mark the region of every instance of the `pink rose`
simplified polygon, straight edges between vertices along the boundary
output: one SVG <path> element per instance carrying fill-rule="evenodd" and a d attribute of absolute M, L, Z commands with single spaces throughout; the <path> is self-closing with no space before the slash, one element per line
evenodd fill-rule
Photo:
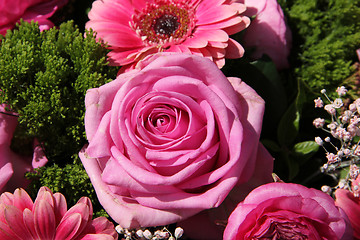
<path fill-rule="evenodd" d="M 79 154 L 96 191 L 100 202 L 112 218 L 124 228 L 129 228 L 164 225 L 177 222 L 198 213 L 203 210 L 219 206 L 236 184 L 246 185 L 254 171 L 258 153 L 266 152 L 259 142 L 264 106 L 264 101 L 248 86 L 238 78 L 227 79 L 212 61 L 205 58 L 193 55 L 176 53 L 160 53 L 149 57 L 139 63 L 135 69 L 120 75 L 113 81 L 98 88 L 88 90 L 85 100 L 86 109 L 85 118 L 85 125 L 89 146 Z M 273 163 L 270 155 L 265 155 L 263 168 L 272 169 Z"/>
<path fill-rule="evenodd" d="M 333 199 L 327 194 L 315 189 L 310 189 L 298 184 L 284 183 L 270 183 L 261 186 L 252 191 L 237 207 L 230 216 L 224 234 L 224 240 L 263 239 L 319 239 L 338 240 L 336 239 L 348 240 L 352 239 L 352 230 L 348 219 L 346 215 L 340 208 L 336 207 Z"/>
<path fill-rule="evenodd" d="M 18 21 L 19 22 L 21 18 L 25 21 L 30 22 L 33 20 L 39 24 L 40 30 L 44 30 L 53 27 L 53 23 L 48 20 L 55 12 L 59 8 L 65 5 L 68 0 L 10 0 L 0 0 L 0 34 L 5 35 L 7 30 L 8 29 L 12 29 Z"/>
<path fill-rule="evenodd" d="M 7 191 L 12 191 L 16 188 L 21 187 L 26 187 L 28 181 L 25 177 L 24 174 L 34 168 L 40 167 L 45 165 L 47 161 L 40 146 L 35 146 L 38 145 L 36 141 L 35 142 L 34 152 L 33 157 L 23 156 L 17 154 L 13 152 L 10 148 L 11 140 L 14 132 L 17 125 L 17 116 L 13 113 L 5 110 L 5 104 L 0 105 L 0 193 Z"/>
<path fill-rule="evenodd" d="M 276 0 L 241 0 L 240 2 L 244 3 L 247 7 L 247 11 L 243 14 L 250 17 L 252 16 L 256 16 L 251 22 L 249 27 L 247 28 L 243 37 L 243 43 L 246 48 L 255 48 L 255 51 L 250 54 L 253 59 L 259 59 L 264 54 L 268 55 L 274 62 L 278 69 L 288 68 L 289 66 L 287 58 L 290 52 L 292 39 L 291 32 L 286 23 L 282 9 Z"/>
<path fill-rule="evenodd" d="M 359 197 L 355 197 L 353 193 L 347 190 L 343 189 L 337 189 L 335 192 L 335 198 L 336 198 L 335 202 L 338 207 L 342 208 L 349 218 L 350 221 L 354 231 L 354 236 L 356 239 L 360 239 L 360 199 Z"/>

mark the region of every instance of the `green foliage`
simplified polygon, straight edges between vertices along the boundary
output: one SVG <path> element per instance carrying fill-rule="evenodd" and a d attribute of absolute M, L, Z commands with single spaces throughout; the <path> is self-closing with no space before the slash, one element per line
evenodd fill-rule
<path fill-rule="evenodd" d="M 27 190 L 34 200 L 39 188 L 42 186 L 46 186 L 50 188 L 53 192 L 60 192 L 64 195 L 67 200 L 68 207 L 73 206 L 81 197 L 85 196 L 89 197 L 92 201 L 94 209 L 95 216 L 107 216 L 105 211 L 101 207 L 97 199 L 96 194 L 93 188 L 89 178 L 81 163 L 76 163 L 72 164 L 66 164 L 63 168 L 55 164 L 51 166 L 43 167 L 35 170 L 37 172 L 31 172 L 27 173 L 27 178 L 32 180 L 30 185 Z"/>
<path fill-rule="evenodd" d="M 18 29 L 8 33 L 1 41 L 0 48 L 0 87 L 2 91 L 0 101 L 8 103 L 15 112 L 19 113 L 19 127 L 15 135 L 31 138 L 35 137 L 44 145 L 46 154 L 50 161 L 69 163 L 72 156 L 77 154 L 86 141 L 84 129 L 84 116 L 85 110 L 84 99 L 87 89 L 100 86 L 116 77 L 117 68 L 109 67 L 105 58 L 107 51 L 101 44 L 96 42 L 92 32 L 86 34 L 86 38 L 71 21 L 62 24 L 59 29 L 53 28 L 47 31 L 40 32 L 37 24 L 22 22 Z"/>
<path fill-rule="evenodd" d="M 299 58 L 300 62 L 296 72 L 297 76 L 308 85 L 311 90 L 317 93 L 324 87 L 332 93 L 336 87 L 342 84 L 342 81 L 354 72 L 351 66 L 356 58 L 355 50 L 360 47 L 360 0 L 292 0 L 290 1 L 280 1 L 288 17 L 289 22 L 293 32 L 294 44 L 294 51 L 299 52 Z"/>

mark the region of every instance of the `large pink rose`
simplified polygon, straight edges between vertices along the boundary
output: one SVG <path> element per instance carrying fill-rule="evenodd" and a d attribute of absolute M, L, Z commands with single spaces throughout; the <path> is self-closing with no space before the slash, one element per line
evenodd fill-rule
<path fill-rule="evenodd" d="M 336 239 L 348 240 L 352 240 L 352 230 L 348 219 L 346 215 L 340 208 L 336 207 L 333 199 L 327 194 L 315 189 L 310 189 L 298 184 L 284 183 L 270 183 L 261 186 L 252 191 L 237 207 L 230 216 L 224 234 L 224 240 L 263 239 L 287 239 L 338 240 Z"/>
<path fill-rule="evenodd" d="M 12 191 L 16 188 L 21 187 L 26 187 L 28 182 L 24 175 L 27 172 L 35 168 L 40 167 L 46 165 L 47 159 L 44 155 L 41 147 L 36 144 L 37 143 L 35 140 L 34 152 L 32 157 L 24 156 L 19 155 L 13 152 L 10 148 L 11 141 L 17 124 L 17 116 L 12 112 L 6 111 L 4 103 L 0 107 L 0 193 L 7 191 Z"/>
<path fill-rule="evenodd" d="M 359 197 L 355 197 L 353 193 L 347 190 L 343 189 L 337 189 L 335 192 L 335 196 L 336 200 L 335 201 L 336 205 L 342 208 L 349 218 L 350 221 L 354 231 L 354 236 L 356 239 L 360 239 L 360 199 Z"/>
<path fill-rule="evenodd" d="M 113 81 L 98 88 L 88 90 L 85 100 L 86 107 L 85 122 L 86 133 L 89 141 L 88 147 L 79 154 L 97 193 L 100 202 L 112 218 L 124 228 L 165 225 L 182 220 L 203 210 L 219 206 L 236 184 L 246 184 L 254 171 L 258 155 L 265 156 L 260 167 L 272 169 L 273 165 L 272 159 L 259 142 L 264 106 L 264 102 L 252 89 L 239 79 L 235 78 L 227 79 L 212 61 L 195 55 L 172 53 L 159 53 L 143 60 L 134 70 L 120 75 Z"/>
<path fill-rule="evenodd" d="M 54 24 L 48 20 L 55 12 L 59 8 L 65 5 L 68 0 L 5 0 L 0 0 L 0 34 L 5 35 L 7 30 L 8 29 L 12 29 L 18 21 L 19 22 L 21 18 L 25 21 L 30 22 L 33 20 L 39 24 L 40 30 L 50 29 Z"/>
<path fill-rule="evenodd" d="M 259 58 L 264 54 L 268 55 L 275 63 L 278 69 L 283 69 L 289 67 L 288 58 L 290 51 L 292 39 L 291 32 L 286 23 L 282 9 L 276 0 L 239 0 L 246 5 L 247 9 L 243 14 L 250 17 L 255 16 L 250 25 L 247 29 L 243 37 L 243 43 L 246 48 L 254 48 L 254 52 L 251 53 L 251 57 L 255 59 Z"/>

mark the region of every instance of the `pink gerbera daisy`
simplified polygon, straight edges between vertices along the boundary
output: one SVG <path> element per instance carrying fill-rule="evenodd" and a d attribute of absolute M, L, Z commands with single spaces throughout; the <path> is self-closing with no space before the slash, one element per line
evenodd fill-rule
<path fill-rule="evenodd" d="M 68 210 L 65 197 L 59 193 L 53 194 L 51 190 L 46 187 L 41 187 L 34 203 L 25 190 L 19 188 L 12 194 L 8 192 L 3 193 L 0 197 L 0 239 L 5 240 L 65 240 L 88 240 L 93 239 L 112 240 L 116 240 L 118 236 L 112 223 L 104 217 L 100 217 L 93 220 L 92 217 L 93 211 L 90 199 L 86 197 L 81 198 L 75 205 Z"/>
<path fill-rule="evenodd" d="M 244 52 L 243 47 L 229 36 L 246 28 L 250 22 L 248 17 L 239 15 L 247 9 L 244 4 L 228 0 L 95 0 L 89 15 L 90 20 L 86 25 L 87 29 L 93 29 L 101 39 L 109 45 L 110 52 L 109 56 L 111 64 L 115 65 L 130 66 L 150 54 L 163 51 L 191 53 L 209 58 L 215 62 L 220 69 L 225 63 L 225 58 L 241 58 Z"/>

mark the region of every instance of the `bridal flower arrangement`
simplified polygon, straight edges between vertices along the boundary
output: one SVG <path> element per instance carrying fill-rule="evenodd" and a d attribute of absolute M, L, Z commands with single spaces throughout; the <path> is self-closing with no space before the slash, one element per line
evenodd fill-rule
<path fill-rule="evenodd" d="M 87 0 L 38 0 L 12 1 L 0 0 L 0 239 L 127 239 L 223 239 L 227 240 L 258 239 L 316 239 L 341 240 L 360 239 L 360 146 L 360 80 L 360 1 L 314 0 Z"/>

